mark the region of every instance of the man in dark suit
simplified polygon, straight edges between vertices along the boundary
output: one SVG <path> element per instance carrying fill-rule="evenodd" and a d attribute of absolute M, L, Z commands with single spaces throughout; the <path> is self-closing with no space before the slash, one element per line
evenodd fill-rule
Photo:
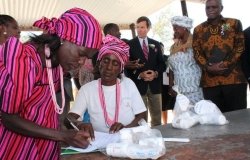
<path fill-rule="evenodd" d="M 144 102 L 148 109 L 151 117 L 151 126 L 161 125 L 161 111 L 162 107 L 161 98 L 161 94 L 162 74 L 166 68 L 166 66 L 164 62 L 162 53 L 159 42 L 155 40 L 151 39 L 146 36 L 149 31 L 151 26 L 151 22 L 148 18 L 143 16 L 143 17 L 138 18 L 136 23 L 136 28 L 138 36 L 128 42 L 130 49 L 130 65 L 126 67 L 128 75 L 135 83 L 144 101 Z"/>

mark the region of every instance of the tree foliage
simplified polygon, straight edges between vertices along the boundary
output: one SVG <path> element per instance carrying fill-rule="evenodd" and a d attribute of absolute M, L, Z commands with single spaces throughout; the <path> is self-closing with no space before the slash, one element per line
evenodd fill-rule
<path fill-rule="evenodd" d="M 169 54 L 169 50 L 171 46 L 173 43 L 173 31 L 172 27 L 171 20 L 172 17 L 177 15 L 177 12 L 174 6 L 176 3 L 174 4 L 170 4 L 166 7 L 160 12 L 156 22 L 153 25 L 152 29 L 153 37 L 159 41 L 160 41 L 164 44 L 165 54 Z M 180 14 L 180 11 L 179 12 Z"/>

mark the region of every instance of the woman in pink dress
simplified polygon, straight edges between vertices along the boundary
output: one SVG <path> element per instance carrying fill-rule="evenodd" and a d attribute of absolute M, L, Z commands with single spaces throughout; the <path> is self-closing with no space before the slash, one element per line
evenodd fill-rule
<path fill-rule="evenodd" d="M 60 151 L 59 141 L 72 146 L 85 148 L 89 145 L 88 139 L 90 135 L 86 132 L 73 130 L 59 130 L 58 117 L 62 113 L 64 105 L 58 107 L 55 94 L 60 88 L 63 90 L 62 71 L 67 72 L 76 69 L 84 56 L 91 58 L 100 46 L 102 37 L 100 25 L 95 18 L 86 11 L 78 8 L 74 8 L 65 12 L 58 18 L 47 19 L 45 17 L 35 22 L 34 26 L 39 27 L 45 31 L 43 35 L 31 37 L 30 41 L 24 44 L 20 43 L 18 39 L 14 37 L 9 38 L 5 43 L 1 51 L 2 59 L 0 62 L 0 107 L 2 114 L 2 118 L 0 124 L 0 159 L 33 159 L 31 160 L 59 159 Z"/>

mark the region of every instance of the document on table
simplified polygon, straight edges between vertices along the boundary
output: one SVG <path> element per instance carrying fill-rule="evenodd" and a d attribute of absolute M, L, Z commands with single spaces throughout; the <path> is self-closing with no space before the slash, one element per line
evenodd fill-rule
<path fill-rule="evenodd" d="M 120 138 L 120 137 L 119 133 L 112 134 L 101 132 L 94 131 L 95 136 L 95 140 L 91 142 L 89 146 L 86 149 L 73 147 L 72 146 L 68 147 L 65 147 L 61 149 L 61 155 L 70 154 L 85 153 L 92 152 L 97 150 L 106 148 L 106 146 L 110 143 L 114 143 L 119 142 Z"/>

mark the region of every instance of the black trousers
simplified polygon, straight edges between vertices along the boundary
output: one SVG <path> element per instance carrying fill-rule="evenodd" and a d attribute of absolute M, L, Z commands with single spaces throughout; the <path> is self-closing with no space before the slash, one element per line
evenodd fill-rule
<path fill-rule="evenodd" d="M 210 100 L 217 105 L 222 112 L 227 112 L 236 110 L 245 109 L 247 108 L 247 85 L 246 83 L 244 84 L 237 84 L 227 85 L 223 85 L 212 87 L 203 88 L 204 97 L 206 100 Z"/>

